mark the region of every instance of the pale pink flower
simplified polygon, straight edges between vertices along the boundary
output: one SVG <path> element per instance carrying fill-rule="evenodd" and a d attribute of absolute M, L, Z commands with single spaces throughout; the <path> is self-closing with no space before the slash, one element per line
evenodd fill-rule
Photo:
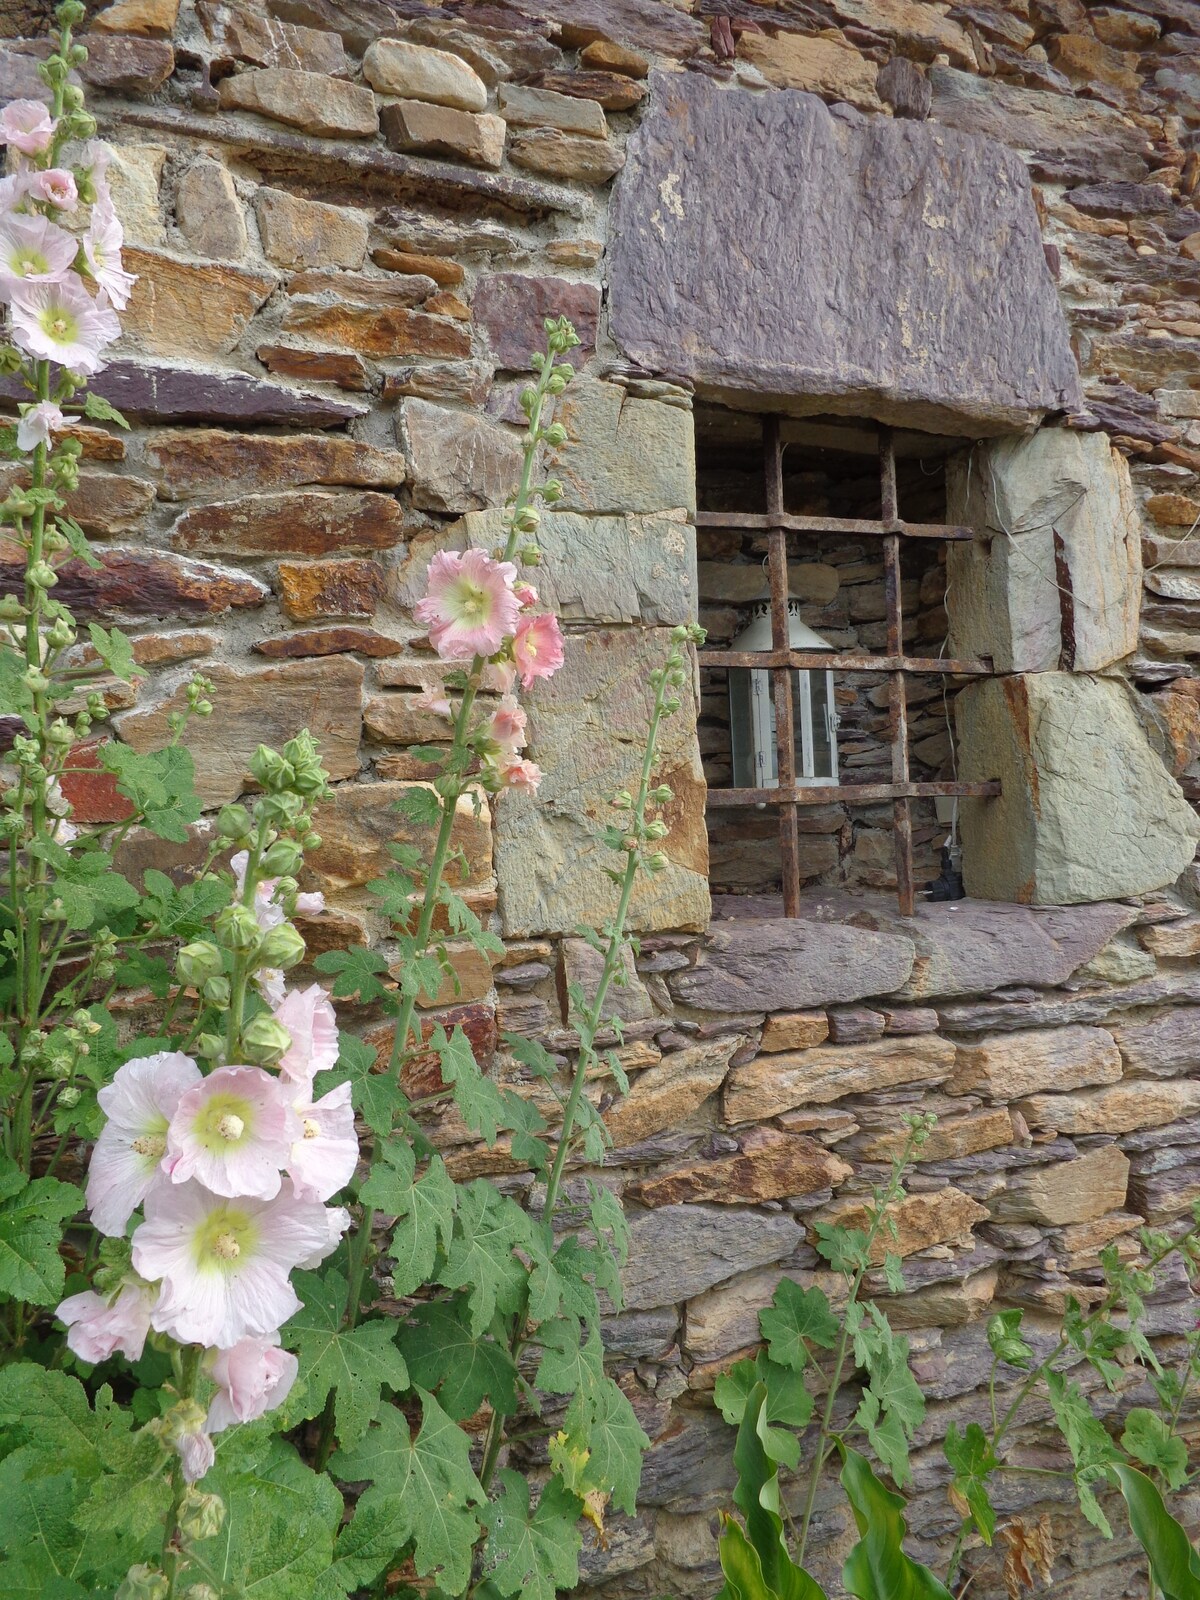
<path fill-rule="evenodd" d="M 501 748 L 501 752 L 511 758 L 524 748 L 526 743 L 527 714 L 515 701 L 504 700 L 492 715 L 487 731 L 487 738 Z"/>
<path fill-rule="evenodd" d="M 78 193 L 74 175 L 68 168 L 52 168 L 32 173 L 28 192 L 38 199 L 61 210 L 70 211 L 76 209 L 78 202 Z"/>
<path fill-rule="evenodd" d="M 276 968 L 261 968 L 255 973 L 253 981 L 258 991 L 269 1007 L 274 1011 L 282 1003 L 286 993 L 286 982 L 284 970 Z"/>
<path fill-rule="evenodd" d="M 512 661 L 502 660 L 492 664 L 490 671 L 494 676 L 496 689 L 504 696 L 510 695 L 515 687 L 517 676 L 516 666 Z"/>
<path fill-rule="evenodd" d="M 278 1337 L 264 1339 L 244 1338 L 229 1349 L 217 1353 L 206 1364 L 208 1372 L 219 1387 L 210 1404 L 205 1427 L 207 1434 L 214 1434 L 236 1424 L 252 1421 L 281 1405 L 287 1397 L 297 1376 L 298 1364 L 296 1356 L 278 1348 Z"/>
<path fill-rule="evenodd" d="M 227 1197 L 248 1196 L 268 1200 L 278 1194 L 291 1151 L 302 1130 L 277 1079 L 255 1066 L 226 1066 L 213 1071 L 181 1096 L 167 1132 L 167 1150 L 164 1167 L 175 1185 L 195 1178 L 214 1194 Z"/>
<path fill-rule="evenodd" d="M 537 589 L 525 580 L 521 579 L 513 583 L 513 591 L 523 609 L 528 609 L 537 603 L 539 597 Z"/>
<path fill-rule="evenodd" d="M 326 1237 L 320 1246 L 315 1247 L 311 1253 L 296 1264 L 301 1268 L 312 1269 L 320 1265 L 337 1247 L 342 1237 L 350 1226 L 351 1218 L 349 1211 L 344 1207 L 326 1206 L 324 1210 L 326 1221 Z"/>
<path fill-rule="evenodd" d="M 30 192 L 39 175 L 36 171 L 20 171 L 0 178 L 0 213 L 7 214 L 15 211 Z"/>
<path fill-rule="evenodd" d="M 7 299 L 18 283 L 63 284 L 79 249 L 72 235 L 40 215 L 14 215 L 0 219 L 0 298 Z"/>
<path fill-rule="evenodd" d="M 65 420 L 62 411 L 56 404 L 47 400 L 29 406 L 22 414 L 17 425 L 17 446 L 21 451 L 30 452 L 40 445 L 50 445 L 52 432 L 63 428 Z M 64 842 L 64 834 L 61 828 L 58 835 L 60 842 Z"/>
<path fill-rule="evenodd" d="M 180 1457 L 183 1477 L 188 1484 L 193 1484 L 201 1480 L 213 1466 L 215 1459 L 215 1448 L 208 1433 L 204 1431 L 187 1431 L 179 1434 L 175 1442 Z"/>
<path fill-rule="evenodd" d="M 26 155 L 42 154 L 52 143 L 56 126 L 47 106 L 41 100 L 21 99 L 10 102 L 0 113 L 0 144 L 7 144 Z"/>
<path fill-rule="evenodd" d="M 96 203 L 93 207 L 89 227 L 82 240 L 85 256 L 92 275 L 102 290 L 106 292 L 113 305 L 120 311 L 127 306 L 136 277 L 123 269 L 120 252 L 124 232 L 110 201 Z"/>
<path fill-rule="evenodd" d="M 464 552 L 438 551 L 430 563 L 427 596 L 418 602 L 413 613 L 417 621 L 428 627 L 431 643 L 444 660 L 469 660 L 477 655 L 490 656 L 499 650 L 505 637 L 514 630 L 520 606 L 511 586 L 516 570 L 511 562 L 497 562 L 480 549 L 472 548 Z"/>
<path fill-rule="evenodd" d="M 132 1362 L 140 1359 L 149 1330 L 152 1295 L 145 1287 L 125 1281 L 111 1302 L 90 1290 L 67 1297 L 57 1306 L 56 1317 L 68 1328 L 67 1345 L 78 1358 L 93 1365 L 102 1362 L 118 1351 Z"/>
<path fill-rule="evenodd" d="M 449 719 L 453 714 L 453 707 L 448 694 L 444 688 L 427 688 L 413 698 L 412 703 L 413 709 L 431 713 Z"/>
<path fill-rule="evenodd" d="M 132 1257 L 135 1270 L 149 1281 L 161 1281 L 159 1295 L 151 1314 L 152 1327 L 180 1341 L 228 1350 L 246 1336 L 270 1336 L 301 1307 L 287 1276 L 294 1267 L 320 1263 L 338 1243 L 326 1207 L 299 1199 L 288 1182 L 273 1200 L 218 1198 L 195 1181 L 154 1190 L 146 1204 L 146 1220 L 133 1232 Z"/>
<path fill-rule="evenodd" d="M 286 921 L 286 912 L 274 899 L 279 879 L 267 879 L 259 882 L 256 888 L 253 908 L 260 928 L 264 933 Z M 295 904 L 297 912 L 308 915 L 315 914 L 325 909 L 325 900 L 322 892 L 298 893 Z M 238 898 L 244 893 L 246 872 L 249 860 L 248 851 L 241 851 L 231 857 L 230 864 L 235 876 Z"/>
<path fill-rule="evenodd" d="M 277 1065 L 279 1073 L 296 1085 L 310 1086 L 314 1075 L 335 1066 L 339 1055 L 338 1033 L 334 1009 L 325 990 L 318 984 L 312 984 L 306 990 L 290 990 L 275 1012 L 275 1019 L 290 1033 L 292 1043 Z"/>
<path fill-rule="evenodd" d="M 522 616 L 517 626 L 513 643 L 513 654 L 523 687 L 528 689 L 537 678 L 549 678 L 564 662 L 564 643 L 557 619 L 552 613 Z"/>
<path fill-rule="evenodd" d="M 177 1052 L 163 1052 L 131 1060 L 118 1069 L 111 1084 L 99 1090 L 98 1101 L 107 1118 L 92 1152 L 85 1195 L 93 1224 L 104 1235 L 120 1237 L 131 1215 L 155 1188 L 170 1185 L 160 1167 L 166 1151 L 168 1125 L 183 1093 L 201 1078 L 200 1068 L 191 1058 Z"/>
<path fill-rule="evenodd" d="M 544 775 L 541 768 L 534 762 L 523 759 L 517 759 L 502 767 L 498 773 L 503 787 L 529 793 L 535 793 Z"/>
<path fill-rule="evenodd" d="M 347 1082 L 337 1086 L 318 1101 L 312 1101 L 309 1094 L 299 1095 L 292 1104 L 302 1127 L 302 1135 L 293 1146 L 288 1171 L 298 1195 L 305 1200 L 327 1201 L 350 1181 L 357 1165 L 359 1149 L 351 1100 L 351 1085 Z"/>
<path fill-rule="evenodd" d="M 59 283 L 21 282 L 11 285 L 12 338 L 19 348 L 35 358 L 52 360 L 85 377 L 103 369 L 102 350 L 121 335 L 120 324 L 102 291 L 93 301 L 76 278 Z"/>

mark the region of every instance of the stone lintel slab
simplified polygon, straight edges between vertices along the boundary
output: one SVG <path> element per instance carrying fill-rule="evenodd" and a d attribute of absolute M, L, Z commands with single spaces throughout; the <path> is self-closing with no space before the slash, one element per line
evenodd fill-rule
<path fill-rule="evenodd" d="M 653 75 L 651 108 L 628 144 L 627 164 L 615 187 L 609 278 L 612 332 L 628 355 L 651 371 L 681 373 L 717 395 L 802 397 L 795 409 L 881 418 L 936 431 L 1004 432 L 1029 426 L 1050 410 L 1079 409 L 1079 381 L 1054 283 L 1048 273 L 1026 168 L 1014 151 L 933 123 L 864 117 L 805 93 L 728 90 L 697 73 Z"/>
<path fill-rule="evenodd" d="M 498 207 L 524 218 L 561 214 L 580 219 L 585 214 L 586 198 L 558 185 L 385 150 L 379 146 L 281 131 L 246 118 L 202 115 L 167 106 L 118 105 L 108 102 L 99 112 L 102 134 L 116 138 L 121 130 L 140 128 L 200 141 L 206 147 L 216 143 L 251 162 L 265 183 L 293 181 L 300 171 L 321 190 L 312 197 L 361 204 L 365 196 L 378 196 L 394 203 L 406 199 L 455 207 L 467 204 Z"/>

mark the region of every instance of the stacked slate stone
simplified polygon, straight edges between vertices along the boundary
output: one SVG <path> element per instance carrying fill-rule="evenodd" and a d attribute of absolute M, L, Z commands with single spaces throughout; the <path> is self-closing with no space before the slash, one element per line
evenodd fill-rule
<path fill-rule="evenodd" d="M 1179 0 L 1093 7 L 1070 0 L 836 0 L 691 11 L 656 0 L 118 0 L 92 18 L 84 76 L 112 154 L 108 174 L 138 275 L 122 348 L 95 386 L 133 419 L 130 436 L 79 424 L 84 466 L 70 510 L 101 543 L 101 570 L 70 570 L 59 590 L 76 613 L 130 630 L 145 680 L 110 688 L 108 737 L 157 746 L 196 661 L 216 680 L 217 715 L 188 729 L 209 811 L 243 792 L 252 751 L 311 726 L 334 781 L 310 872 L 328 907 L 303 925 L 311 952 L 387 937 L 365 893 L 409 828 L 393 803 L 424 771 L 405 747 L 441 732 L 415 701 L 440 670 L 411 609 L 435 549 L 488 539 L 519 459 L 517 398 L 546 313 L 567 313 L 582 337 L 561 417 L 574 443 L 552 466 L 567 494 L 542 525 L 540 589 L 569 630 L 566 666 L 530 698 L 530 751 L 548 773 L 537 800 L 510 794 L 459 817 L 460 888 L 505 941 L 493 966 L 466 950 L 427 1020 L 460 1024 L 490 1072 L 539 1096 L 499 1037 L 527 1033 L 569 1058 L 566 986 L 594 977 L 594 956 L 573 931 L 612 910 L 594 830 L 605 792 L 626 786 L 668 629 L 711 603 L 696 568 L 693 398 L 728 408 L 879 420 L 959 441 L 947 460 L 946 510 L 981 536 L 913 577 L 921 617 L 949 605 L 930 646 L 991 656 L 1001 676 L 957 694 L 960 774 L 1004 780 L 1003 799 L 962 808 L 970 899 L 899 920 L 892 898 L 819 883 L 791 923 L 752 900 L 712 921 L 698 706 L 669 723 L 661 778 L 674 789 L 668 868 L 639 891 L 640 955 L 620 995 L 631 1095 L 607 1109 L 614 1147 L 597 1176 L 625 1201 L 634 1237 L 623 1312 L 608 1319 L 609 1358 L 652 1441 L 637 1519 L 612 1518 L 607 1545 L 585 1552 L 587 1583 L 606 1595 L 710 1595 L 718 1586 L 712 1516 L 731 1489 L 730 1434 L 710 1403 L 715 1377 L 757 1342 L 756 1315 L 783 1273 L 824 1282 L 811 1241 L 816 1220 L 853 1220 L 908 1108 L 939 1113 L 899 1221 L 908 1292 L 884 1303 L 909 1334 L 929 1413 L 919 1438 L 911 1528 L 926 1559 L 955 1529 L 939 1439 L 980 1412 L 989 1310 L 1020 1304 L 1034 1321 L 1097 1293 L 1099 1248 L 1131 1252 L 1140 1222 L 1175 1223 L 1200 1195 L 1200 881 L 1193 863 L 1200 784 L 1200 387 L 1200 18 Z M 1125 1547 L 1104 1544 L 1039 1479 L 1010 1502 L 1055 1514 L 1060 1600 L 1125 1593 Z M 3 98 L 39 95 L 40 8 L 8 7 L 0 77 Z M 449 1118 L 430 1126 L 456 1175 L 485 1173 L 523 1193 L 530 1176 Z M 1197 1316 L 1187 1285 L 1174 1279 L 1150 1305 L 1148 1328 L 1167 1359 Z M 185 872 L 206 853 L 211 817 L 184 847 L 131 837 L 125 867 Z M 818 1506 L 818 1574 L 831 1590 L 849 1530 L 833 1494 Z M 118 820 L 125 804 L 103 772 L 70 781 L 78 821 Z M 437 1086 L 432 1058 L 409 1065 L 412 1092 Z M 971 1586 L 977 1600 L 1000 1600 L 993 1567 Z M 386 1049 L 383 1023 L 345 1015 Z"/>

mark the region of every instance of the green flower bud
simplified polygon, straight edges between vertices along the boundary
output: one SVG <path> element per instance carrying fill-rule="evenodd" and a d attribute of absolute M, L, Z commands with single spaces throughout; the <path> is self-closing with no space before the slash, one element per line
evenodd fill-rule
<path fill-rule="evenodd" d="M 73 731 L 64 719 L 58 718 L 50 726 L 47 731 L 47 740 L 50 745 L 57 746 L 61 748 L 69 748 L 74 742 L 75 736 Z"/>
<path fill-rule="evenodd" d="M 213 1537 L 221 1530 L 225 1517 L 226 1507 L 219 1495 L 203 1492 L 192 1486 L 186 1492 L 179 1513 L 179 1524 L 186 1537 L 193 1540 L 201 1540 Z"/>
<path fill-rule="evenodd" d="M 55 586 L 58 581 L 57 575 L 49 563 L 41 560 L 32 564 L 29 568 L 27 574 L 29 581 L 38 588 L 47 589 Z"/>
<path fill-rule="evenodd" d="M 262 858 L 262 869 L 267 876 L 278 877 L 293 874 L 302 862 L 303 853 L 299 845 L 288 839 L 278 839 L 271 845 Z"/>
<path fill-rule="evenodd" d="M 198 1584 L 190 1585 L 183 1593 L 183 1600 L 220 1600 L 220 1595 L 210 1584 L 202 1582 Z"/>
<path fill-rule="evenodd" d="M 656 840 L 666 837 L 669 830 L 667 824 L 659 819 L 646 824 L 644 830 L 646 838 Z"/>
<path fill-rule="evenodd" d="M 646 857 L 644 863 L 647 870 L 653 874 L 665 870 L 670 864 L 668 856 L 660 850 Z"/>
<path fill-rule="evenodd" d="M 264 966 L 286 970 L 296 965 L 305 958 L 306 950 L 304 939 L 291 924 L 285 922 L 267 932 L 262 938 L 258 952 L 259 963 Z"/>
<path fill-rule="evenodd" d="M 295 776 L 292 766 L 281 754 L 265 745 L 259 745 L 249 764 L 251 776 L 266 789 L 277 791 L 291 787 Z"/>
<path fill-rule="evenodd" d="M 0 599 L 0 620 L 7 622 L 14 622 L 23 619 L 25 611 L 20 599 L 14 595 L 7 595 Z"/>
<path fill-rule="evenodd" d="M 61 29 L 73 28 L 83 21 L 86 15 L 86 8 L 81 0 L 61 0 L 55 11 L 56 20 Z"/>
<path fill-rule="evenodd" d="M 249 834 L 251 827 L 251 819 L 248 810 L 240 804 L 229 804 L 222 807 L 218 815 L 217 824 L 220 836 L 225 839 L 236 840 L 243 838 Z"/>
<path fill-rule="evenodd" d="M 205 981 L 200 987 L 200 993 L 206 1001 L 221 1010 L 227 1009 L 230 1004 L 231 990 L 229 979 L 223 976 L 215 976 Z"/>
<path fill-rule="evenodd" d="M 214 1060 L 220 1057 L 224 1049 L 224 1042 L 219 1036 L 209 1033 L 203 1033 L 194 1041 L 193 1048 L 195 1054 L 206 1060 Z"/>
<path fill-rule="evenodd" d="M 169 1581 L 162 1572 L 143 1563 L 132 1566 L 116 1591 L 115 1600 L 164 1600 L 169 1592 Z"/>
<path fill-rule="evenodd" d="M 561 423 L 554 423 L 548 428 L 542 431 L 542 436 L 546 443 L 554 447 L 561 446 L 567 442 L 567 431 Z"/>
<path fill-rule="evenodd" d="M 548 392 L 553 395 L 559 395 L 564 391 L 567 385 L 567 379 L 560 372 L 555 372 L 548 381 L 546 387 Z"/>
<path fill-rule="evenodd" d="M 250 907 L 240 904 L 235 904 L 224 908 L 218 913 L 214 921 L 214 930 L 219 938 L 234 951 L 243 953 L 252 949 L 257 945 L 260 931 L 256 915 Z"/>
<path fill-rule="evenodd" d="M 565 492 L 562 482 L 556 479 L 548 479 L 542 487 L 540 492 L 543 499 L 548 503 L 553 503 L 562 498 Z"/>
<path fill-rule="evenodd" d="M 68 1084 L 63 1086 L 59 1091 L 57 1096 L 58 1104 L 67 1109 L 72 1109 L 78 1104 L 81 1098 L 81 1090 L 73 1085 Z"/>
<path fill-rule="evenodd" d="M 217 946 L 210 941 L 197 940 L 181 948 L 176 956 L 176 971 L 183 982 L 199 987 L 210 979 L 221 975 L 223 968 L 223 957 Z"/>
<path fill-rule="evenodd" d="M 262 1012 L 252 1019 L 242 1033 L 243 1052 L 251 1063 L 258 1065 L 271 1065 L 278 1061 L 291 1046 L 292 1040 L 289 1031 L 267 1012 Z"/>

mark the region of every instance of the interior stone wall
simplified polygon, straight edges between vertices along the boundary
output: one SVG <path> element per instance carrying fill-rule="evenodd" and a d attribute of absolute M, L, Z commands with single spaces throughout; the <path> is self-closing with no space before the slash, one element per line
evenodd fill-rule
<path fill-rule="evenodd" d="M 1148 1221 L 1175 1223 L 1200 1193 L 1200 929 L 1189 823 L 1165 774 L 1198 799 L 1200 352 L 1200 19 L 1178 0 L 1091 7 L 1069 0 L 665 4 L 644 0 L 118 0 L 92 20 L 87 67 L 137 285 L 123 346 L 99 386 L 134 419 L 128 438 L 89 428 L 75 514 L 102 545 L 103 569 L 66 575 L 59 591 L 86 615 L 129 628 L 148 675 L 136 692 L 113 685 L 109 737 L 154 741 L 196 663 L 217 680 L 220 710 L 192 736 L 208 806 L 238 794 L 253 747 L 312 724 L 336 780 L 310 873 L 330 907 L 305 928 L 312 950 L 388 935 L 369 913 L 365 885 L 384 868 L 399 787 L 420 777 L 403 746 L 436 734 L 412 701 L 439 671 L 410 610 L 436 543 L 471 536 L 513 479 L 517 395 L 545 313 L 567 311 L 584 338 L 563 419 L 583 443 L 560 463 L 572 496 L 546 528 L 547 579 L 570 624 L 568 667 L 532 697 L 533 751 L 550 773 L 542 807 L 508 796 L 458 827 L 465 895 L 506 939 L 494 968 L 461 954 L 458 985 L 429 1016 L 460 1021 L 490 1071 L 522 1081 L 501 1034 L 530 1033 L 570 1056 L 562 996 L 589 958 L 567 929 L 609 913 L 608 887 L 587 847 L 605 786 L 623 782 L 662 630 L 696 605 L 692 388 L 996 438 L 1044 419 L 1091 460 L 1114 445 L 1144 525 L 1141 612 L 1127 531 L 1108 660 L 1064 658 L 1063 616 L 1037 595 L 1039 654 L 1006 676 L 1005 738 L 1035 742 L 1057 684 L 1153 737 L 1166 850 L 1135 890 L 1092 882 L 1065 908 L 965 901 L 900 921 L 890 898 L 810 897 L 800 921 L 709 915 L 705 792 L 693 714 L 673 724 L 671 865 L 638 902 L 643 948 L 622 1004 L 631 1095 L 607 1111 L 615 1145 L 598 1177 L 623 1197 L 634 1234 L 624 1310 L 607 1324 L 609 1356 L 651 1439 L 640 1512 L 584 1554 L 587 1584 L 614 1596 L 710 1596 L 718 1586 L 712 1516 L 732 1487 L 729 1434 L 709 1403 L 715 1376 L 748 1349 L 779 1275 L 818 1273 L 810 1227 L 859 1205 L 908 1107 L 940 1114 L 902 1219 L 908 1290 L 888 1311 L 907 1327 L 929 1411 L 916 1456 L 915 1544 L 930 1560 L 955 1527 L 938 1440 L 979 1410 L 989 1308 L 1021 1304 L 1035 1321 L 1098 1292 L 1097 1249 Z M 1051 1516 L 1061 1600 L 1125 1595 L 1134 1579 L 1128 1540 L 1104 1544 L 1055 1491 L 1014 1482 L 1004 1509 Z M 647 120 L 668 100 L 683 117 L 733 117 L 736 89 L 759 136 L 752 152 L 698 140 L 676 163 Z M 688 279 L 661 270 L 693 222 L 700 179 L 721 182 L 737 208 Z M 0 94 L 36 94 L 37 7 L 4 9 Z M 528 1182 L 505 1152 L 473 1147 L 449 1121 L 433 1130 L 458 1174 L 489 1172 L 520 1193 Z M 1173 1278 L 1149 1312 L 1165 1360 L 1197 1316 L 1188 1285 Z M 851 1531 L 833 1493 L 818 1507 L 818 1575 L 831 1591 Z M 188 849 L 132 840 L 130 862 L 184 873 L 204 849 L 205 823 Z M 893 268 L 839 277 L 837 260 L 855 261 L 874 213 Z M 120 800 L 101 777 L 70 794 L 85 821 L 118 817 Z M 831 225 L 806 257 L 781 225 L 827 212 Z M 978 1600 L 1004 1593 L 997 1563 L 976 1550 Z M 826 301 L 793 301 L 785 285 L 808 266 Z M 777 191 L 762 176 L 779 151 L 796 184 Z M 386 1025 L 366 1012 L 349 1020 L 386 1048 Z M 1083 754 L 1102 748 L 1115 719 L 1104 711 Z M 998 562 L 984 592 L 1009 607 Z M 987 720 L 961 709 L 963 742 Z M 650 204 L 628 209 L 649 172 Z"/>

